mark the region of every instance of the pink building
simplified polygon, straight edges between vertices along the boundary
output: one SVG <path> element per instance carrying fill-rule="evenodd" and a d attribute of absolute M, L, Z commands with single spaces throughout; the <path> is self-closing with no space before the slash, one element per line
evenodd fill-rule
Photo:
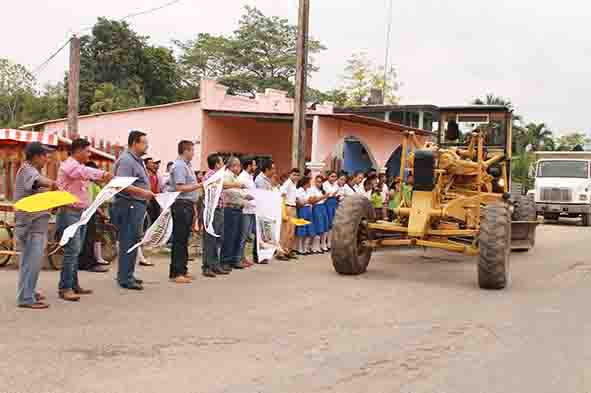
<path fill-rule="evenodd" d="M 225 154 L 252 155 L 259 157 L 272 157 L 281 174 L 291 168 L 292 128 L 294 100 L 288 97 L 286 92 L 268 89 L 254 99 L 226 94 L 226 88 L 210 80 L 204 80 L 200 88 L 200 99 L 155 106 L 81 116 L 79 120 L 79 132 L 82 136 L 97 140 L 102 139 L 126 146 L 128 131 L 136 129 L 147 133 L 149 140 L 149 155 L 167 162 L 176 158 L 177 143 L 182 139 L 194 141 L 196 145 L 195 167 L 206 170 L 206 157 L 213 152 Z M 422 138 L 429 138 L 430 132 L 354 114 L 334 114 L 332 105 L 325 104 L 307 112 L 306 157 L 307 165 L 315 170 L 330 169 L 365 169 L 370 166 L 380 170 L 397 165 L 395 159 L 400 150 L 402 131 L 413 131 Z M 67 131 L 67 119 L 58 119 L 27 125 L 21 127 L 40 131 L 63 133 Z"/>

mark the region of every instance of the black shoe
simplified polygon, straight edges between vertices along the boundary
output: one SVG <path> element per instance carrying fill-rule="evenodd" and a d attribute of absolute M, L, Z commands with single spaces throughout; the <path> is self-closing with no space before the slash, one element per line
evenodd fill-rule
<path fill-rule="evenodd" d="M 101 273 L 106 273 L 110 271 L 110 268 L 107 266 L 99 264 L 97 264 L 86 270 L 90 272 Z"/>
<path fill-rule="evenodd" d="M 143 280 L 138 278 L 134 278 L 134 281 L 138 284 L 142 285 L 144 282 Z"/>
<path fill-rule="evenodd" d="M 219 275 L 226 275 L 230 274 L 230 271 L 224 270 L 223 268 L 219 267 L 215 267 L 210 269 L 216 274 Z"/>
<path fill-rule="evenodd" d="M 207 269 L 203 270 L 202 274 L 204 277 L 215 278 L 216 276 L 216 275 L 212 269 Z"/>
<path fill-rule="evenodd" d="M 130 290 L 135 290 L 140 291 L 144 289 L 144 287 L 140 284 L 136 282 L 132 284 L 119 285 L 122 287 L 120 288 L 122 288 Z"/>

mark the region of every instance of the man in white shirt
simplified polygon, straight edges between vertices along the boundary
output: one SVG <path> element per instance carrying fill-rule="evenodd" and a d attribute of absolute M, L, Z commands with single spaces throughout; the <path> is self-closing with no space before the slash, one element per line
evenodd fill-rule
<path fill-rule="evenodd" d="M 363 192 L 363 188 L 364 178 L 363 172 L 360 171 L 356 171 L 353 176 L 352 183 L 354 191 L 358 193 L 362 193 Z"/>
<path fill-rule="evenodd" d="M 240 251 L 243 259 L 242 263 L 246 265 L 251 265 L 254 263 L 259 263 L 258 258 L 256 227 L 256 201 L 253 200 L 248 201 L 243 209 L 243 215 L 240 240 Z M 243 185 L 246 190 L 252 190 L 256 188 L 253 176 L 257 169 L 257 165 L 255 159 L 248 157 L 242 158 L 242 167 L 243 169 L 238 178 L 239 183 Z M 253 239 L 252 262 L 247 259 L 245 252 L 246 244 L 248 239 L 251 234 L 253 235 Z"/>
<path fill-rule="evenodd" d="M 281 193 L 285 201 L 287 217 L 283 217 L 288 220 L 283 222 L 281 230 L 281 235 L 280 244 L 282 249 L 286 252 L 286 256 L 291 259 L 297 259 L 295 251 L 295 226 L 290 220 L 297 217 L 296 202 L 296 198 L 297 184 L 300 177 L 300 173 L 299 169 L 295 168 L 290 171 L 289 177 L 281 187 Z"/>

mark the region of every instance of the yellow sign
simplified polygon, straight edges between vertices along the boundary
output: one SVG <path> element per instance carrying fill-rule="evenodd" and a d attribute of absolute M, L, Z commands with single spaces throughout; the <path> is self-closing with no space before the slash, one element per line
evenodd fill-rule
<path fill-rule="evenodd" d="M 302 226 L 309 225 L 310 223 L 310 222 L 303 219 L 296 218 L 292 218 L 291 220 L 292 224 L 293 224 L 297 226 Z"/>
<path fill-rule="evenodd" d="M 70 193 L 63 191 L 52 191 L 36 194 L 19 200 L 13 207 L 17 210 L 32 213 L 50 210 L 54 208 L 69 205 L 78 202 L 78 199 Z"/>

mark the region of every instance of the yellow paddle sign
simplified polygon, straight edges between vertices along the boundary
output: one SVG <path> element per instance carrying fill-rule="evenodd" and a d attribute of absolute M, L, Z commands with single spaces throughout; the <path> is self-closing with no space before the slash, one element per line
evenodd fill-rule
<path fill-rule="evenodd" d="M 51 191 L 32 195 L 22 199 L 15 203 L 14 208 L 21 211 L 32 213 L 50 210 L 54 208 L 69 205 L 78 202 L 78 199 L 73 195 L 64 191 Z"/>
<path fill-rule="evenodd" d="M 292 218 L 291 221 L 291 223 L 297 226 L 302 226 L 309 225 L 310 223 L 309 221 L 302 219 L 296 218 Z"/>

